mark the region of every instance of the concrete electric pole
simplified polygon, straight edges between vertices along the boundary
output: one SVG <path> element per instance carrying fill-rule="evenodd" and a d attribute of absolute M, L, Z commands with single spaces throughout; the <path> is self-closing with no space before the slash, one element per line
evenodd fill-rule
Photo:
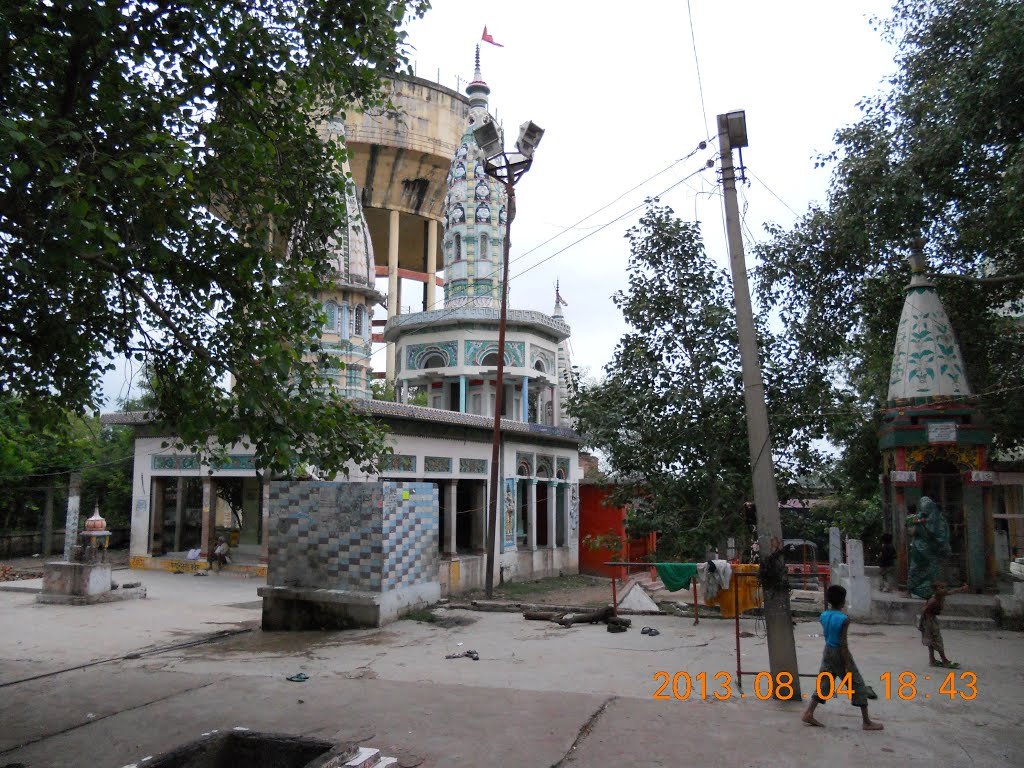
<path fill-rule="evenodd" d="M 781 547 L 782 535 L 766 404 L 746 269 L 737 201 L 732 149 L 747 146 L 745 114 L 742 110 L 717 116 L 726 221 L 742 369 L 759 547 L 763 574 L 766 562 Z M 801 696 L 788 589 L 779 587 L 772 579 L 763 585 L 764 609 L 771 676 L 778 691 L 778 673 L 787 672 L 792 675 L 793 699 L 801 700 Z"/>

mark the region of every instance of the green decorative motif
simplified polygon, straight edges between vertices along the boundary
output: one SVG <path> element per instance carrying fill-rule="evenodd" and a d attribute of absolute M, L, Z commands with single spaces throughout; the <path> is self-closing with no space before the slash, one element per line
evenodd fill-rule
<path fill-rule="evenodd" d="M 425 361 L 431 363 L 429 368 L 457 366 L 457 341 L 446 341 L 429 344 L 409 345 L 406 349 L 406 370 L 414 370 L 423 369 Z M 438 355 L 443 361 L 443 366 L 436 365 Z"/>
<path fill-rule="evenodd" d="M 467 474 L 486 474 L 488 470 L 488 462 L 484 459 L 477 459 L 461 458 L 459 462 L 459 467 L 460 473 Z"/>
<path fill-rule="evenodd" d="M 407 455 L 393 454 L 382 457 L 380 461 L 380 465 L 381 471 L 416 472 L 416 455 Z"/>
<path fill-rule="evenodd" d="M 556 460 L 556 470 L 557 468 L 556 476 L 566 480 L 570 479 L 570 462 L 568 458 L 562 457 L 558 457 Z"/>
<path fill-rule="evenodd" d="M 962 358 L 950 322 L 934 289 L 929 286 L 916 286 L 909 289 L 898 328 L 889 381 L 889 400 L 917 398 L 940 395 L 953 396 L 970 394 L 964 373 Z"/>
<path fill-rule="evenodd" d="M 168 455 L 154 455 L 152 458 L 152 470 L 190 470 L 199 468 L 199 462 L 197 457 L 193 455 L 183 454 L 172 454 Z"/>
<path fill-rule="evenodd" d="M 466 340 L 464 344 L 464 364 L 468 366 L 479 366 L 484 365 L 483 361 L 489 355 L 497 353 L 498 345 L 496 341 L 490 340 Z M 525 342 L 505 342 L 505 356 L 504 365 L 512 367 L 523 367 L 525 363 Z"/>
<path fill-rule="evenodd" d="M 448 457 L 425 456 L 424 459 L 424 470 L 428 473 L 434 472 L 449 473 L 452 471 L 452 459 Z"/>
<path fill-rule="evenodd" d="M 522 452 L 517 451 L 516 456 L 517 475 L 529 477 L 533 476 L 534 457 L 532 453 Z"/>
<path fill-rule="evenodd" d="M 225 459 L 217 461 L 211 462 L 211 466 L 215 469 L 219 470 L 234 471 L 255 470 L 256 468 L 254 461 L 255 457 L 251 455 L 228 455 Z"/>
<path fill-rule="evenodd" d="M 537 462 L 536 471 L 537 477 L 550 478 L 554 478 L 554 462 L 552 456 L 538 455 L 536 460 Z"/>

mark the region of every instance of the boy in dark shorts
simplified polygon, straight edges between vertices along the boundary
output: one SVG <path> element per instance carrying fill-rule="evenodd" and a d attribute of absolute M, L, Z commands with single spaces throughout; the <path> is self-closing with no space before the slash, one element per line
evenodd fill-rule
<path fill-rule="evenodd" d="M 844 677 L 849 673 L 852 690 L 851 704 L 860 708 L 862 716 L 862 729 L 867 730 L 883 730 L 884 726 L 880 723 L 871 720 L 868 713 L 868 689 L 858 669 L 848 648 L 847 637 L 850 619 L 842 610 L 845 605 L 847 591 L 841 585 L 831 585 L 825 593 L 830 608 L 821 614 L 820 621 L 822 625 L 826 642 L 819 673 L 829 675 L 832 679 L 832 691 L 836 691 Z M 817 689 L 802 717 L 804 724 L 820 727 L 824 725 L 814 718 L 815 708 L 826 700 L 818 698 Z"/>
<path fill-rule="evenodd" d="M 922 635 L 922 642 L 929 650 L 929 665 L 950 668 L 959 668 L 959 664 L 948 659 L 944 652 L 944 645 L 938 619 L 944 607 L 944 601 L 947 594 L 967 592 L 968 584 L 954 590 L 948 590 L 944 582 L 932 582 L 933 595 L 926 603 L 921 616 L 918 625 Z M 940 656 L 939 662 L 935 658 L 936 653 Z"/>

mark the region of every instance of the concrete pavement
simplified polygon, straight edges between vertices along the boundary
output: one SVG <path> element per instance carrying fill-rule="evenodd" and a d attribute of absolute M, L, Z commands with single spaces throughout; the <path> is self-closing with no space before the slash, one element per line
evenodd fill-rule
<path fill-rule="evenodd" d="M 913 627 L 852 626 L 849 640 L 864 676 L 883 698 L 870 704 L 872 715 L 887 726 L 881 734 L 860 731 L 858 710 L 839 699 L 818 710 L 827 728 L 809 729 L 798 721 L 802 705 L 755 698 L 750 677 L 727 696 L 713 678 L 717 672 L 736 673 L 731 621 L 669 617 L 636 617 L 629 632 L 609 635 L 601 625 L 562 628 L 550 623 L 526 622 L 517 614 L 438 610 L 441 625 L 403 621 L 382 629 L 336 633 L 263 633 L 258 628 L 257 580 L 140 572 L 150 597 L 146 600 L 81 607 L 37 606 L 29 594 L 0 592 L 0 766 L 121 766 L 169 749 L 214 728 L 244 727 L 371 743 L 411 764 L 472 766 L 805 765 L 827 758 L 834 766 L 881 764 L 1006 766 L 1024 763 L 1024 635 L 1006 632 L 946 631 L 946 652 L 977 676 L 973 701 L 937 693 L 946 671 L 932 669 Z M 707 674 L 707 700 L 694 691 L 687 700 L 655 699 L 658 672 Z M 801 622 L 795 630 L 801 670 L 816 672 L 822 643 L 817 622 Z M 755 621 L 743 620 L 742 665 L 751 670 L 767 669 L 767 650 Z M 887 701 L 881 674 L 908 671 L 919 676 L 913 698 L 901 702 L 895 682 Z M 210 643 L 186 644 L 225 630 L 242 632 Z M 443 658 L 470 648 L 481 660 Z M 657 638 L 639 634 L 641 625 L 657 627 Z M 298 671 L 310 676 L 303 684 L 285 680 Z M 68 669 L 111 657 L 119 660 L 78 669 Z M 811 694 L 814 680 L 805 678 L 803 694 Z"/>

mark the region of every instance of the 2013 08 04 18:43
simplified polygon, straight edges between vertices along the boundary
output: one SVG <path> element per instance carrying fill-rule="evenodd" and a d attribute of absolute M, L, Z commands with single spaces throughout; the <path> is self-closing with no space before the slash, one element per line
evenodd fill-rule
<path fill-rule="evenodd" d="M 711 675 L 704 671 L 692 676 L 684 670 L 673 674 L 659 670 L 652 676 L 655 683 L 661 683 L 652 696 L 657 700 L 686 700 L 690 698 L 727 700 L 735 696 L 763 700 L 773 698 L 788 699 L 793 697 L 793 676 L 787 672 L 780 672 L 773 676 L 768 672 L 760 672 L 755 675 L 751 693 L 733 691 L 734 678 L 731 672 L 720 671 Z M 923 684 L 932 683 L 932 674 L 920 676 L 908 670 L 895 675 L 891 672 L 884 672 L 879 679 L 883 686 L 883 699 L 908 701 L 920 698 L 928 699 L 948 696 L 950 700 L 959 699 L 970 701 L 977 697 L 977 676 L 971 671 L 952 672 L 935 676 L 935 682 L 942 681 L 936 691 L 924 690 Z M 815 693 L 819 699 L 825 700 L 844 695 L 850 700 L 853 696 L 852 674 L 848 674 L 836 681 L 829 673 L 819 673 L 815 679 Z M 811 696 L 805 692 L 801 698 L 806 699 Z"/>

